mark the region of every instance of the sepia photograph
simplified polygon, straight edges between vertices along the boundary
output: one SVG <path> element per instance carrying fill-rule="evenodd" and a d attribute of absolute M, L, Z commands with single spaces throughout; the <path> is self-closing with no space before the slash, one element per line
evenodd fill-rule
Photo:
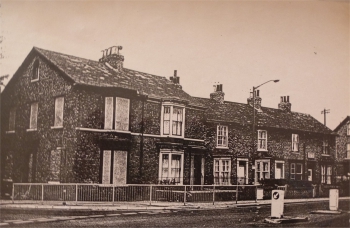
<path fill-rule="evenodd" d="M 135 1 L 101 0 L 0 0 L 0 227 L 301 227 L 350 227 L 350 0 L 232 0 L 225 1 L 193 0 Z"/>

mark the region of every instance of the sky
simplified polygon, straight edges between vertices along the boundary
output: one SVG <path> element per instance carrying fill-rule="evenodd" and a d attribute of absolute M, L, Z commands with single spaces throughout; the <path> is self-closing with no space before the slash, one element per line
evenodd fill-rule
<path fill-rule="evenodd" d="M 215 83 L 222 83 L 226 101 L 246 103 L 253 86 L 257 86 L 269 80 L 280 79 L 278 83 L 269 82 L 259 88 L 263 106 L 277 108 L 281 96 L 289 96 L 293 111 L 310 114 L 323 124 L 324 116 L 320 113 L 324 109 L 329 109 L 327 116 L 327 126 L 333 130 L 350 112 L 350 32 L 349 1 L 324 0 L 314 1 L 165 1 L 13 1 L 1 0 L 0 15 L 1 46 L 0 75 L 8 74 L 12 76 L 34 46 L 45 49 L 94 60 L 102 57 L 102 50 L 115 45 L 123 45 L 124 67 L 156 75 L 170 77 L 176 69 L 180 79 L 180 83 L 185 91 L 193 96 L 209 98 Z"/>

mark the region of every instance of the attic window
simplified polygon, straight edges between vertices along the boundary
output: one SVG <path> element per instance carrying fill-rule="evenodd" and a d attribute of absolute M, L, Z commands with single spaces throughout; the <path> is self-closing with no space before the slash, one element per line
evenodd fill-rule
<path fill-rule="evenodd" d="M 36 59 L 33 65 L 33 69 L 32 76 L 31 80 L 32 82 L 40 80 L 39 79 L 39 61 L 37 60 Z"/>

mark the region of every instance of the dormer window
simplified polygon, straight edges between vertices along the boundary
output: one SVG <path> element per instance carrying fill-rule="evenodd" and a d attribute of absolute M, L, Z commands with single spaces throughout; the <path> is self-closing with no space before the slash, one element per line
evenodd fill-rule
<path fill-rule="evenodd" d="M 258 151 L 267 151 L 267 131 L 265 130 L 258 130 Z"/>
<path fill-rule="evenodd" d="M 37 60 L 36 59 L 33 65 L 33 68 L 31 80 L 32 82 L 40 80 L 39 79 L 39 61 Z"/>
<path fill-rule="evenodd" d="M 228 146 L 228 127 L 226 126 L 218 125 L 217 128 L 217 147 L 222 147 L 227 148 Z"/>
<path fill-rule="evenodd" d="M 298 152 L 299 150 L 299 135 L 297 134 L 292 134 L 292 151 L 294 152 Z"/>
<path fill-rule="evenodd" d="M 184 121 L 185 111 L 184 107 L 177 106 L 171 105 L 163 105 L 162 108 L 162 116 L 161 131 L 162 135 L 168 136 L 172 136 L 183 137 L 184 135 Z"/>

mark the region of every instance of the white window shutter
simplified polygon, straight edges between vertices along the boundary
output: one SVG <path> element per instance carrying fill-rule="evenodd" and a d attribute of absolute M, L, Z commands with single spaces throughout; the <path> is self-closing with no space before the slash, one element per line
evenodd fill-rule
<path fill-rule="evenodd" d="M 35 129 L 37 128 L 37 124 L 38 108 L 38 102 L 34 103 L 31 106 L 30 124 L 30 129 Z"/>
<path fill-rule="evenodd" d="M 63 126 L 63 118 L 64 102 L 64 97 L 57 97 L 55 100 L 55 119 L 54 126 Z"/>
<path fill-rule="evenodd" d="M 113 97 L 106 97 L 105 100 L 105 116 L 104 129 L 112 129 L 113 123 Z"/>
<path fill-rule="evenodd" d="M 126 131 L 129 130 L 129 106 L 130 100 L 128 99 L 116 97 L 116 104 L 115 123 L 115 129 L 120 130 Z"/>

